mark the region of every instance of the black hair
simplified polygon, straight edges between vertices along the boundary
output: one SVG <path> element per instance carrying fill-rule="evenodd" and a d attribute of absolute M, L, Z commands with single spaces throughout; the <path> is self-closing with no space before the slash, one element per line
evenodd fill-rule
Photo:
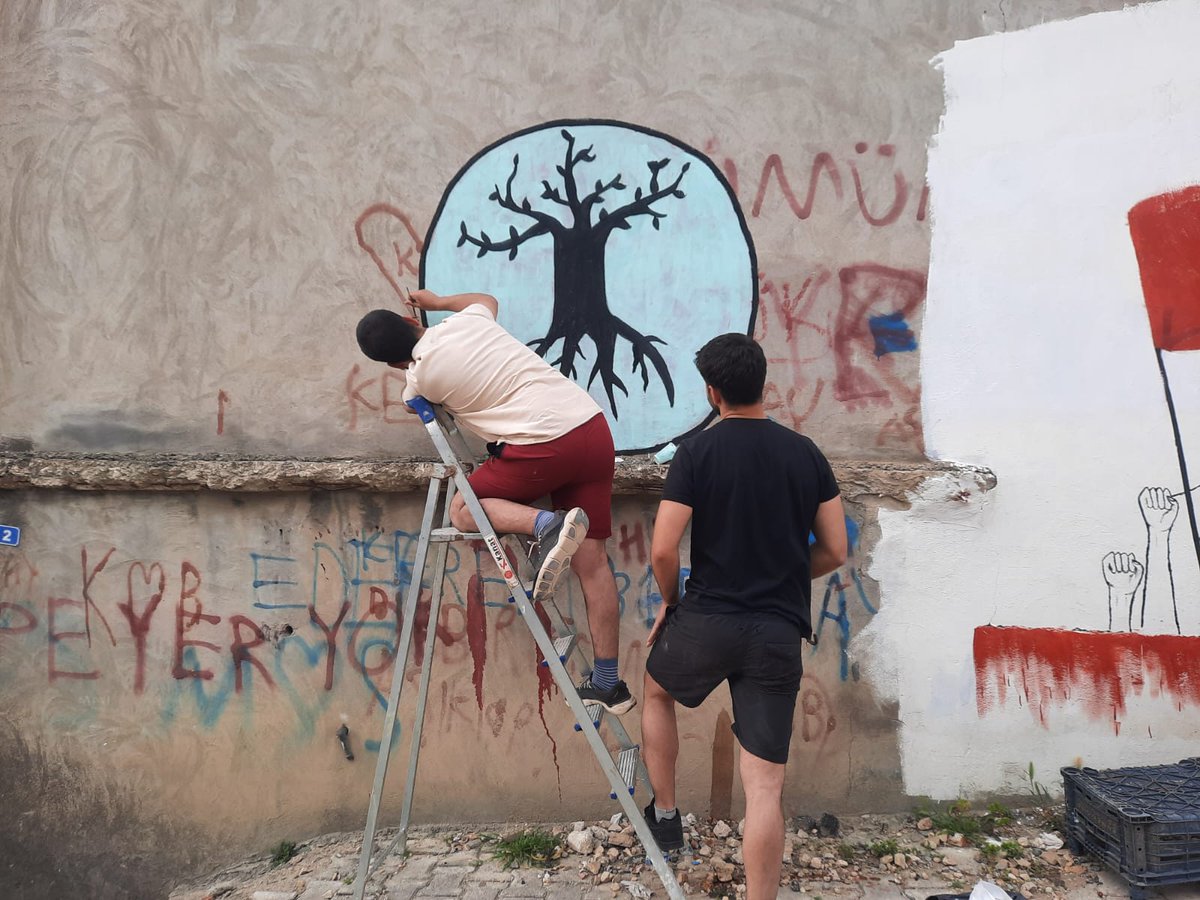
<path fill-rule="evenodd" d="M 357 325 L 356 336 L 360 349 L 370 359 L 386 363 L 396 363 L 411 362 L 413 349 L 419 338 L 413 323 L 393 311 L 384 309 L 376 309 L 364 315 Z"/>
<path fill-rule="evenodd" d="M 747 334 L 729 333 L 711 339 L 696 353 L 695 363 L 705 383 L 718 390 L 727 405 L 736 407 L 750 405 L 761 401 L 765 383 L 767 365 L 763 349 Z"/>

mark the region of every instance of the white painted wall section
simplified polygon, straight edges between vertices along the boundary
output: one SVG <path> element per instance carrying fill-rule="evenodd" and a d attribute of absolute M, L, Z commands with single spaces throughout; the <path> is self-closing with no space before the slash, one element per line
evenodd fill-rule
<path fill-rule="evenodd" d="M 857 642 L 858 654 L 879 685 L 894 684 L 900 710 L 905 790 L 941 797 L 1018 788 L 1031 760 L 1045 784 L 1058 783 L 1057 768 L 1081 757 L 1089 765 L 1172 762 L 1194 753 L 1200 726 L 1198 710 L 1163 688 L 1161 673 L 1148 668 L 1145 686 L 1106 722 L 1089 691 L 1065 682 L 1042 721 L 1026 704 L 1018 683 L 984 712 L 977 701 L 973 641 L 978 626 L 1107 630 L 1109 590 L 1100 563 L 1110 551 L 1130 552 L 1145 563 L 1148 532 L 1137 497 L 1144 487 L 1184 488 L 1126 215 L 1142 199 L 1200 182 L 1200 3 L 1171 0 L 958 43 L 935 60 L 945 76 L 946 112 L 930 153 L 932 254 L 921 366 L 926 443 L 931 456 L 992 467 L 1000 483 L 987 500 L 972 496 L 960 503 L 916 498 L 911 509 L 881 514 L 882 536 L 870 572 L 882 585 L 883 608 Z M 1168 538 L 1182 635 L 1200 635 L 1200 571 L 1185 510 L 1181 508 Z M 1186 449 L 1194 453 L 1193 473 L 1200 476 L 1200 352 L 1164 354 Z M 1160 577 L 1148 583 L 1147 632 L 1175 632 L 1159 592 L 1170 583 Z"/>

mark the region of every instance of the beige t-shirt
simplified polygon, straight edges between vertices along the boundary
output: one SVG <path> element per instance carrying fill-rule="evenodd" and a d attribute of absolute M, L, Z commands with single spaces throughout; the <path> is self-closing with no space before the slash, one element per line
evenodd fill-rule
<path fill-rule="evenodd" d="M 413 361 L 407 369 L 407 384 L 403 396 L 406 401 L 418 395 L 447 408 L 460 423 L 487 441 L 500 441 L 517 445 L 541 443 L 560 437 L 602 412 L 597 403 L 580 387 L 503 329 L 485 305 L 473 304 L 428 329 L 413 348 Z"/>

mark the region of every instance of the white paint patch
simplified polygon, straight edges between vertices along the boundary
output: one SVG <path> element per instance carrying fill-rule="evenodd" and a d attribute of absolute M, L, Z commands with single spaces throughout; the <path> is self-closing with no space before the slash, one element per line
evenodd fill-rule
<path fill-rule="evenodd" d="M 1146 555 L 1147 530 L 1136 498 L 1144 486 L 1183 488 L 1127 221 L 1128 210 L 1142 199 L 1200 181 L 1200 5 L 1190 0 L 1167 1 L 960 43 L 937 59 L 946 77 L 947 110 L 930 156 L 932 258 L 922 346 L 922 392 L 927 445 L 936 457 L 990 466 L 1000 482 L 988 500 L 963 503 L 917 498 L 911 510 L 881 514 L 882 534 L 870 572 L 882 585 L 883 607 L 854 648 L 877 685 L 892 677 L 900 707 L 905 790 L 943 798 L 979 791 L 1018 789 L 1031 760 L 1047 785 L 1058 785 L 1057 769 L 1082 755 L 1088 765 L 1172 762 L 1193 752 L 1200 729 L 1198 709 L 1146 693 L 1130 698 L 1120 735 L 1074 699 L 1064 701 L 1045 726 L 1012 698 L 982 715 L 976 705 L 972 643 L 976 627 L 987 625 L 1103 630 L 1108 624 L 1108 592 L 1100 561 L 1110 550 Z M 1200 477 L 1200 352 L 1167 354 L 1167 366 L 1194 472 Z M 1193 549 L 1186 510 L 1181 509 L 1170 543 L 1183 634 L 1200 635 L 1200 564 Z"/>

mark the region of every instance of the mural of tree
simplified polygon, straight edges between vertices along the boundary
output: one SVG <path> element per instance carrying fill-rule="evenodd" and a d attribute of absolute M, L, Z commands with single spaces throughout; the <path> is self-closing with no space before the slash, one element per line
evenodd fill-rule
<path fill-rule="evenodd" d="M 461 221 L 458 248 L 469 244 L 478 249 L 477 258 L 490 253 L 506 253 L 512 261 L 523 244 L 550 234 L 553 241 L 554 297 L 550 327 L 546 335 L 529 343 L 543 358 L 561 342 L 561 353 L 551 364 L 569 377 L 576 377 L 576 359 L 587 359 L 580 345 L 584 338 L 591 339 L 596 355 L 587 383 L 589 387 L 599 375 L 615 419 L 617 415 L 616 389 L 628 397 L 628 389 L 613 368 L 619 339 L 629 343 L 632 353 L 632 373 L 641 375 L 644 392 L 650 387 L 649 365 L 653 366 L 663 386 L 669 403 L 674 406 L 674 385 L 667 363 L 654 344 L 666 344 L 660 337 L 643 334 L 611 311 L 607 298 L 605 268 L 608 239 L 616 229 L 629 230 L 634 217 L 647 217 L 656 232 L 667 215 L 659 206 L 669 198 L 684 199 L 680 185 L 691 164 L 685 162 L 671 181 L 664 172 L 670 165 L 670 158 L 648 160 L 649 187 L 636 187 L 631 201 L 610 211 L 605 205 L 607 198 L 628 189 L 619 172 L 608 181 L 597 179 L 591 191 L 581 196 L 576 179 L 577 169 L 596 160 L 592 145 L 579 150 L 570 129 L 560 131 L 567 146 L 563 163 L 555 167 L 562 181 L 561 188 L 544 179 L 541 199 L 567 208 L 572 224 L 533 206 L 527 196 L 517 201 L 512 188 L 520 166 L 520 154 L 513 156 L 512 170 L 502 191 L 498 183 L 488 198 L 506 211 L 531 221 L 523 231 L 510 224 L 507 238 L 495 240 L 484 231 L 472 235 L 465 220 Z"/>

